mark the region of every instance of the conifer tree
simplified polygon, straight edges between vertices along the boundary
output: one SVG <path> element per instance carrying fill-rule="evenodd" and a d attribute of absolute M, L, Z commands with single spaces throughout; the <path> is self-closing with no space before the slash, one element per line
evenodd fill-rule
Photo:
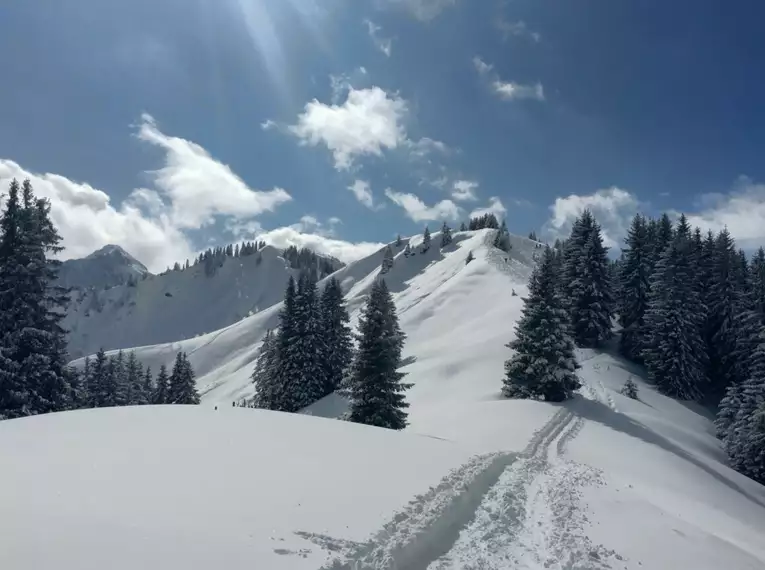
<path fill-rule="evenodd" d="M 704 388 L 705 349 L 699 332 L 702 313 L 702 306 L 695 286 L 693 270 L 689 254 L 690 248 L 689 240 L 677 236 L 664 251 L 651 278 L 649 301 L 645 316 L 647 331 L 643 349 L 643 357 L 650 377 L 654 380 L 661 391 L 668 395 L 684 399 L 698 399 Z"/>
<path fill-rule="evenodd" d="M 342 289 L 338 280 L 333 277 L 328 280 L 322 293 L 321 300 L 321 311 L 323 336 L 327 349 L 324 362 L 326 370 L 327 394 L 339 388 L 351 362 L 353 345 L 352 340 L 352 335 L 349 325 L 349 316 L 346 308 Z"/>
<path fill-rule="evenodd" d="M 470 263 L 474 258 L 472 251 L 473 250 L 470 250 L 466 258 L 466 265 Z"/>
<path fill-rule="evenodd" d="M 575 342 L 584 347 L 599 347 L 611 337 L 612 298 L 607 250 L 603 244 L 600 228 L 589 210 L 585 210 L 573 225 L 571 236 L 566 247 L 564 261 L 564 269 L 566 280 L 566 299 L 571 329 Z"/>
<path fill-rule="evenodd" d="M 295 353 L 296 339 L 298 335 L 296 300 L 297 293 L 295 280 L 290 276 L 286 289 L 282 309 L 279 316 L 279 332 L 276 343 L 276 349 L 279 356 L 279 365 L 275 382 L 280 388 L 279 392 L 270 409 L 293 412 L 297 411 L 288 395 L 294 388 L 295 379 L 299 376 L 298 362 Z"/>
<path fill-rule="evenodd" d="M 407 245 L 406 245 L 403 253 L 404 257 L 410 257 L 412 254 L 411 248 L 408 242 Z"/>
<path fill-rule="evenodd" d="M 622 388 L 621 393 L 630 398 L 637 400 L 638 398 L 638 389 L 637 385 L 634 381 L 632 376 L 630 375 Z"/>
<path fill-rule="evenodd" d="M 107 405 L 109 385 L 109 361 L 102 347 L 96 354 L 94 361 L 92 363 L 90 373 L 86 381 L 87 390 L 90 398 L 90 405 L 93 407 L 103 407 Z"/>
<path fill-rule="evenodd" d="M 467 231 L 467 227 L 464 221 L 462 222 L 461 222 L 459 230 L 461 232 Z"/>
<path fill-rule="evenodd" d="M 196 389 L 194 372 L 185 352 L 179 352 L 176 359 L 169 381 L 168 399 L 167 403 L 176 404 L 200 404 L 200 399 Z"/>
<path fill-rule="evenodd" d="M 155 388 L 153 378 L 150 367 L 147 366 L 144 372 L 143 377 L 142 387 L 143 393 L 145 397 L 143 403 L 145 404 L 149 404 L 153 403 L 153 396 L 155 392 Z"/>
<path fill-rule="evenodd" d="M 153 394 L 151 400 L 152 404 L 159 405 L 171 403 L 169 400 L 169 392 L 170 382 L 166 366 L 162 364 L 159 369 Z"/>
<path fill-rule="evenodd" d="M 554 252 L 546 247 L 541 262 L 535 268 L 530 279 L 529 294 L 524 301 L 523 313 L 516 326 L 516 338 L 507 345 L 516 352 L 505 364 L 506 373 L 502 393 L 506 398 L 543 399 L 549 401 L 562 401 L 571 397 L 581 385 L 575 371 L 579 368 L 575 358 L 573 341 L 569 334 L 565 311 L 561 307 L 556 293 L 555 280 Z"/>
<path fill-rule="evenodd" d="M 412 386 L 403 382 L 404 373 L 397 371 L 401 366 L 401 357 L 405 336 L 399 326 L 394 304 L 384 280 L 378 280 L 372 287 L 367 305 L 363 308 L 359 323 L 359 343 L 349 381 L 349 389 L 351 401 L 348 419 L 353 422 L 399 430 L 407 426 L 407 412 L 408 404 L 403 393 Z"/>
<path fill-rule="evenodd" d="M 256 392 L 253 402 L 253 407 L 272 410 L 279 410 L 278 404 L 281 400 L 278 371 L 278 356 L 277 349 L 278 337 L 269 329 L 263 340 L 255 367 L 251 378 L 256 388 Z"/>
<path fill-rule="evenodd" d="M 123 351 L 119 350 L 116 356 L 109 357 L 109 377 L 107 403 L 108 406 L 125 406 L 129 404 L 129 388 L 127 379 L 126 362 Z"/>
<path fill-rule="evenodd" d="M 400 234 L 398 234 L 395 241 L 395 247 L 399 248 L 402 244 L 402 238 Z"/>
<path fill-rule="evenodd" d="M 759 316 L 762 323 L 765 327 L 765 250 L 761 246 L 752 258 L 750 266 L 751 299 L 753 308 Z"/>
<path fill-rule="evenodd" d="M 126 390 L 126 405 L 143 405 L 147 403 L 147 397 L 144 391 L 144 379 L 142 367 L 133 350 L 128 355 L 125 366 Z"/>
<path fill-rule="evenodd" d="M 647 222 L 641 214 L 637 214 L 633 219 L 625 241 L 627 247 L 623 250 L 624 260 L 619 267 L 619 321 L 622 328 L 620 343 L 620 350 L 623 355 L 633 360 L 641 360 L 642 340 L 646 333 L 644 318 L 648 303 L 650 274 L 651 270 L 650 256 L 651 252 L 647 232 Z"/>
<path fill-rule="evenodd" d="M 426 253 L 430 249 L 431 241 L 431 234 L 429 228 L 426 226 L 423 236 L 423 240 L 421 248 L 421 253 Z"/>
<path fill-rule="evenodd" d="M 383 259 L 381 265 L 380 274 L 383 275 L 388 273 L 392 268 L 394 264 L 394 258 L 392 250 L 390 246 L 386 246 L 383 255 Z"/>
<path fill-rule="evenodd" d="M 452 234 L 451 229 L 444 220 L 442 227 L 441 234 L 441 247 L 443 248 L 449 245 L 452 241 Z"/>

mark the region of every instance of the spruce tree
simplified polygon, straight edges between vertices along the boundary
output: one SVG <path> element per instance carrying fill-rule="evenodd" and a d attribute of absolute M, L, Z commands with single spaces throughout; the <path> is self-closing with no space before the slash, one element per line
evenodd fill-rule
<path fill-rule="evenodd" d="M 125 366 L 126 389 L 127 397 L 126 396 L 127 405 L 143 405 L 147 403 L 147 397 L 144 391 L 144 377 L 142 367 L 133 350 L 128 355 Z"/>
<path fill-rule="evenodd" d="M 467 231 L 467 227 L 464 221 L 462 222 L 461 222 L 459 230 L 461 232 Z"/>
<path fill-rule="evenodd" d="M 468 250 L 468 254 L 466 258 L 466 265 L 470 263 L 474 258 L 472 251 L 471 249 L 469 252 Z"/>
<path fill-rule="evenodd" d="M 295 280 L 290 276 L 286 289 L 282 309 L 279 316 L 279 332 L 276 344 L 276 349 L 279 356 L 279 365 L 275 382 L 280 388 L 273 403 L 275 410 L 292 412 L 296 411 L 288 393 L 293 390 L 295 379 L 299 376 L 298 361 L 295 355 L 295 349 L 298 332 L 296 301 L 297 290 Z"/>
<path fill-rule="evenodd" d="M 404 257 L 410 257 L 412 254 L 411 248 L 408 242 L 407 245 L 406 245 L 403 253 Z"/>
<path fill-rule="evenodd" d="M 649 301 L 645 316 L 647 331 L 643 349 L 643 356 L 649 375 L 664 394 L 684 399 L 698 399 L 704 388 L 705 350 L 699 330 L 702 313 L 702 307 L 694 281 L 693 269 L 689 253 L 690 241 L 677 236 L 664 251 L 651 277 Z"/>
<path fill-rule="evenodd" d="M 269 329 L 263 340 L 251 378 L 256 387 L 256 393 L 253 399 L 253 407 L 271 410 L 279 410 L 278 406 L 281 401 L 278 371 L 279 362 L 278 357 L 278 337 Z"/>
<path fill-rule="evenodd" d="M 109 361 L 102 347 L 96 354 L 94 361 L 92 363 L 86 386 L 90 397 L 90 405 L 93 407 L 103 407 L 107 405 L 110 380 L 109 379 Z"/>
<path fill-rule="evenodd" d="M 129 386 L 127 378 L 126 361 L 123 351 L 119 350 L 116 356 L 110 357 L 109 376 L 110 376 L 108 384 L 109 388 L 107 392 L 107 406 L 125 406 L 129 404 Z"/>
<path fill-rule="evenodd" d="M 633 219 L 625 241 L 626 247 L 623 251 L 624 260 L 619 267 L 619 321 L 622 328 L 619 347 L 622 354 L 628 358 L 635 360 L 641 359 L 643 337 L 646 335 L 644 318 L 648 303 L 650 274 L 651 270 L 650 256 L 651 252 L 648 240 L 646 219 L 639 213 Z"/>
<path fill-rule="evenodd" d="M 581 385 L 575 371 L 579 368 L 575 358 L 573 341 L 569 334 L 566 316 L 557 296 L 555 283 L 557 276 L 555 271 L 554 254 L 550 248 L 546 248 L 541 261 L 535 268 L 530 279 L 529 293 L 524 302 L 523 313 L 516 326 L 516 338 L 507 345 L 516 352 L 505 364 L 506 373 L 502 393 L 507 398 L 540 399 L 551 401 L 562 401 L 571 397 Z"/>
<path fill-rule="evenodd" d="M 399 248 L 402 244 L 402 238 L 400 234 L 398 234 L 395 241 L 395 247 Z"/>
<path fill-rule="evenodd" d="M 155 392 L 155 388 L 153 378 L 150 367 L 147 366 L 144 372 L 143 377 L 142 388 L 144 396 L 145 396 L 143 404 L 149 404 L 153 403 L 153 396 Z"/>
<path fill-rule="evenodd" d="M 443 248 L 451 244 L 452 240 L 452 234 L 451 229 L 445 221 L 443 222 L 441 233 L 441 247 Z"/>
<path fill-rule="evenodd" d="M 349 389 L 351 400 L 348 418 L 352 422 L 399 430 L 407 426 L 407 412 L 408 404 L 403 393 L 412 386 L 403 382 L 405 374 L 399 371 L 405 335 L 400 329 L 393 301 L 384 280 L 379 280 L 373 284 L 367 304 L 362 311 L 359 321 L 358 349 L 354 361 L 349 381 Z"/>
<path fill-rule="evenodd" d="M 426 226 L 423 236 L 423 240 L 421 248 L 421 253 L 426 253 L 430 249 L 431 241 L 431 234 L 429 228 Z"/>
<path fill-rule="evenodd" d="M 174 366 L 170 377 L 168 395 L 168 403 L 186 405 L 200 404 L 200 398 L 196 390 L 195 377 L 193 370 L 185 352 L 179 352 L 176 358 Z"/>
<path fill-rule="evenodd" d="M 381 265 L 380 274 L 383 275 L 388 273 L 392 268 L 394 264 L 394 258 L 392 250 L 390 246 L 386 246 L 383 255 L 383 259 Z"/>
<path fill-rule="evenodd" d="M 60 324 L 64 316 L 63 309 L 68 302 L 67 291 L 55 284 L 60 262 L 47 257 L 61 251 L 60 238 L 50 218 L 50 203 L 46 200 L 36 198 L 29 180 L 25 180 L 21 188 L 15 180 L 11 183 L 0 221 L 0 417 L 12 418 L 67 409 L 70 405 L 71 388 L 67 385 L 66 364 L 67 359 L 64 332 Z"/>
<path fill-rule="evenodd" d="M 349 326 L 349 318 L 340 284 L 336 278 L 330 278 L 325 285 L 321 298 L 321 312 L 323 336 L 326 346 L 326 352 L 324 362 L 328 393 L 338 389 L 350 365 L 353 347 L 351 330 Z"/>
<path fill-rule="evenodd" d="M 169 400 L 169 392 L 170 382 L 166 365 L 162 364 L 159 369 L 153 394 L 152 393 L 151 403 L 155 405 L 159 405 L 171 403 Z"/>
<path fill-rule="evenodd" d="M 750 266 L 750 279 L 752 295 L 752 302 L 753 308 L 759 316 L 764 327 L 765 325 L 765 250 L 761 246 L 752 258 Z"/>
<path fill-rule="evenodd" d="M 584 347 L 599 347 L 611 337 L 612 298 L 607 250 L 603 244 L 600 228 L 591 213 L 586 209 L 575 223 L 566 250 L 566 256 L 564 260 L 567 290 L 567 304 L 571 329 L 575 342 Z"/>
<path fill-rule="evenodd" d="M 622 388 L 621 393 L 630 398 L 637 400 L 638 398 L 638 389 L 637 385 L 634 381 L 632 376 L 630 375 Z"/>

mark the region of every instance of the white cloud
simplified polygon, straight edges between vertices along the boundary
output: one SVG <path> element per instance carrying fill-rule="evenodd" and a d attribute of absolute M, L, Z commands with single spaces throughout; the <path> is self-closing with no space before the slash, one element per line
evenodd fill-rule
<path fill-rule="evenodd" d="M 303 113 L 299 115 L 297 124 L 289 127 L 290 131 L 301 140 L 302 144 L 315 146 L 324 145 L 332 152 L 337 170 L 348 170 L 356 157 L 368 155 L 381 156 L 384 150 L 395 149 L 406 141 L 406 130 L 403 123 L 408 112 L 407 102 L 394 94 L 390 95 L 378 86 L 359 90 L 350 87 L 347 98 L 343 104 L 327 105 L 316 100 L 307 103 Z"/>
<path fill-rule="evenodd" d="M 376 205 L 373 196 L 370 183 L 367 181 L 357 179 L 348 189 L 352 192 L 358 201 L 369 209 L 376 209 Z"/>
<path fill-rule="evenodd" d="M 740 246 L 749 249 L 762 245 L 765 238 L 765 184 L 756 183 L 745 177 L 740 177 L 729 194 L 710 194 L 701 196 L 699 201 L 702 206 L 700 211 L 690 214 L 686 214 L 689 222 L 693 226 L 698 226 L 703 230 L 711 230 L 716 233 L 727 227 Z"/>
<path fill-rule="evenodd" d="M 366 19 L 364 22 L 367 27 L 368 34 L 377 48 L 388 57 L 390 57 L 392 50 L 392 39 L 388 38 L 384 38 L 379 35 L 379 33 L 382 29 L 381 27 L 376 25 L 370 20 Z"/>
<path fill-rule="evenodd" d="M 271 119 L 267 119 L 267 120 L 261 123 L 260 125 L 263 130 L 271 130 L 277 127 L 277 123 Z"/>
<path fill-rule="evenodd" d="M 113 204 L 107 194 L 85 183 L 79 183 L 62 176 L 48 173 L 40 174 L 26 170 L 13 161 L 0 159 L 0 186 L 5 192 L 12 179 L 30 179 L 36 195 L 48 199 L 51 204 L 51 217 L 63 239 L 64 250 L 61 255 L 62 259 L 82 257 L 107 244 L 119 244 L 147 266 L 151 271 L 160 271 L 177 261 L 192 257 L 196 254 L 190 242 L 165 212 L 166 208 L 155 191 L 140 188 L 119 206 Z"/>
<path fill-rule="evenodd" d="M 477 200 L 476 191 L 479 185 L 477 182 L 468 180 L 458 180 L 454 182 L 451 196 L 454 200 L 461 201 L 473 201 Z"/>
<path fill-rule="evenodd" d="M 615 187 L 599 190 L 589 195 L 580 195 L 572 194 L 564 198 L 557 198 L 550 208 L 552 216 L 545 226 L 546 231 L 554 238 L 568 238 L 574 220 L 587 208 L 591 211 L 601 226 L 605 245 L 609 247 L 618 247 L 620 242 L 625 235 L 631 219 L 638 210 L 640 205 L 638 199 L 629 191 Z"/>
<path fill-rule="evenodd" d="M 416 222 L 438 220 L 454 220 L 458 218 L 460 213 L 460 209 L 452 200 L 443 200 L 430 207 L 425 204 L 420 198 L 413 194 L 397 192 L 389 188 L 385 190 L 386 196 L 397 205 L 404 209 L 407 216 L 412 220 Z"/>
<path fill-rule="evenodd" d="M 315 233 L 307 233 L 302 231 L 299 226 L 285 227 L 269 231 L 258 236 L 258 239 L 278 248 L 284 248 L 292 246 L 309 248 L 316 252 L 332 256 L 346 263 L 363 258 L 379 250 L 384 244 L 380 243 L 366 242 L 355 243 L 338 239 Z"/>
<path fill-rule="evenodd" d="M 336 217 L 329 218 L 326 225 L 318 220 L 319 219 L 312 215 L 304 215 L 298 222 L 289 226 L 291 228 L 301 233 L 308 234 L 315 234 L 324 237 L 333 237 L 336 233 L 336 225 L 340 224 L 341 220 Z"/>
<path fill-rule="evenodd" d="M 475 209 L 470 215 L 471 218 L 481 216 L 489 213 L 493 213 L 499 218 L 503 217 L 506 213 L 506 209 L 499 197 L 494 196 L 489 199 L 489 203 L 486 207 Z"/>
<path fill-rule="evenodd" d="M 511 37 L 517 37 L 529 39 L 534 42 L 537 43 L 541 41 L 541 34 L 530 29 L 527 24 L 523 21 L 510 22 L 500 17 L 495 24 L 500 31 L 505 41 Z"/>
<path fill-rule="evenodd" d="M 445 9 L 456 4 L 456 0 L 384 0 L 389 4 L 406 10 L 414 17 L 422 21 L 429 21 L 435 18 Z"/>
<path fill-rule="evenodd" d="M 530 99 L 540 101 L 545 101 L 544 89 L 541 83 L 537 83 L 533 85 L 529 85 L 512 82 L 503 81 L 495 72 L 489 84 L 492 92 L 504 100 L 523 99 Z M 477 56 L 473 58 L 473 63 L 480 77 L 485 78 L 484 80 L 488 80 L 488 76 L 493 69 L 493 65 L 488 63 Z"/>
<path fill-rule="evenodd" d="M 452 150 L 443 142 L 428 137 L 424 137 L 416 141 L 407 140 L 405 144 L 411 149 L 411 156 L 415 158 L 424 158 L 433 153 L 447 154 Z"/>
<path fill-rule="evenodd" d="M 476 69 L 480 75 L 484 75 L 493 69 L 493 65 L 487 63 L 476 55 L 473 59 L 473 63 Z"/>
<path fill-rule="evenodd" d="M 539 83 L 532 85 L 526 85 L 515 83 L 502 81 L 498 79 L 492 82 L 492 89 L 499 97 L 506 100 L 519 99 L 531 99 L 540 101 L 544 101 L 545 99 L 543 86 Z"/>
<path fill-rule="evenodd" d="M 151 172 L 156 187 L 171 200 L 171 220 L 178 228 L 197 228 L 212 223 L 216 215 L 231 216 L 235 218 L 246 218 L 270 211 L 293 198 L 281 187 L 266 192 L 252 189 L 226 165 L 216 160 L 201 146 L 191 141 L 162 133 L 151 116 L 144 114 L 136 137 L 160 148 L 165 152 L 165 164 L 159 170 Z"/>

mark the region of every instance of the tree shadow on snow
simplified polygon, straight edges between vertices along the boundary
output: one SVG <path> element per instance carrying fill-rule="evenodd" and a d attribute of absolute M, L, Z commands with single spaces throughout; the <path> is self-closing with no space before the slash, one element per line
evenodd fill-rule
<path fill-rule="evenodd" d="M 759 505 L 765 508 L 765 499 L 752 494 L 668 439 L 649 429 L 641 423 L 626 415 L 615 411 L 603 403 L 585 398 L 577 394 L 574 399 L 567 402 L 566 407 L 576 414 L 585 419 L 599 423 L 607 427 L 661 448 L 687 461 L 705 472 L 732 490 L 738 492 Z"/>

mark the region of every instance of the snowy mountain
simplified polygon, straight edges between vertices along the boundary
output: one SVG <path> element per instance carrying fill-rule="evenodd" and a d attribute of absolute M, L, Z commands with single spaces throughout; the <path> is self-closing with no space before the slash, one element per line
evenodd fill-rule
<path fill-rule="evenodd" d="M 222 255 L 213 265 L 201 263 L 156 275 L 144 273 L 144 278 L 104 290 L 100 288 L 74 291 L 64 326 L 68 331 L 69 353 L 74 358 L 93 353 L 100 348 L 111 349 L 126 348 L 191 338 L 225 327 L 280 301 L 288 278 L 299 274 L 296 264 L 286 260 L 282 250 L 267 246 L 254 254 L 237 257 Z M 334 259 L 318 256 L 331 267 L 342 267 L 342 263 Z M 80 262 L 89 262 L 102 259 L 97 252 Z M 111 260 L 116 253 L 106 256 Z"/>
<path fill-rule="evenodd" d="M 403 241 L 385 278 L 393 294 L 404 333 L 410 426 L 401 433 L 333 420 L 346 408 L 343 399 L 333 394 L 298 415 L 231 407 L 231 402 L 252 394 L 249 376 L 264 332 L 277 323 L 278 303 L 221 329 L 195 338 L 136 348 L 139 359 L 148 365 L 170 364 L 179 350 L 186 351 L 197 373 L 202 405 L 95 409 L 14 420 L 0 423 L 0 456 L 15 458 L 0 471 L 0 568 L 144 568 L 403 569 L 628 569 L 759 569 L 765 567 L 765 488 L 728 468 L 708 414 L 697 406 L 665 397 L 643 380 L 641 369 L 605 351 L 577 350 L 582 388 L 573 400 L 558 404 L 500 398 L 504 363 L 527 290 L 526 283 L 540 246 L 531 240 L 510 235 L 510 254 L 493 248 L 494 231 L 456 232 L 452 244 L 440 251 L 437 233 L 428 252 L 419 252 L 420 236 Z M 354 325 L 384 256 L 383 250 L 338 270 Z M 619 392 L 629 377 L 638 385 L 638 401 Z M 416 254 L 403 256 L 407 242 Z"/>
<path fill-rule="evenodd" d="M 84 258 L 68 260 L 62 263 L 59 270 L 59 285 L 79 289 L 86 289 L 91 288 L 102 289 L 125 284 L 132 280 L 137 281 L 150 274 L 146 267 L 118 245 L 107 245 Z"/>

